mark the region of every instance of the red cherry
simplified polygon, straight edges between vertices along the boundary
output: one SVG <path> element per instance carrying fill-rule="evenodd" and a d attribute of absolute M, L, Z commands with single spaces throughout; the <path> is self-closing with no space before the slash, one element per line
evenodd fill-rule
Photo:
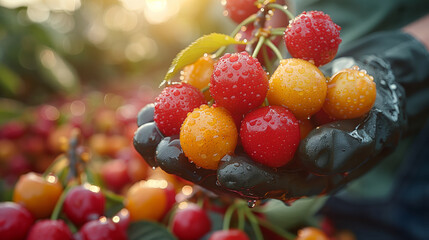
<path fill-rule="evenodd" d="M 2 125 L 0 129 L 0 138 L 13 139 L 17 139 L 21 137 L 25 134 L 26 130 L 26 127 L 24 123 L 17 121 L 12 121 Z"/>
<path fill-rule="evenodd" d="M 70 230 L 63 220 L 41 220 L 34 224 L 30 231 L 28 235 L 27 240 L 41 240 L 39 239 L 48 240 L 70 240 L 73 238 L 72 234 Z"/>
<path fill-rule="evenodd" d="M 63 210 L 67 217 L 76 225 L 80 226 L 91 220 L 97 219 L 104 214 L 105 202 L 106 201 L 104 195 L 100 191 L 99 187 L 90 185 L 77 186 L 75 187 L 68 192 L 63 205 Z"/>
<path fill-rule="evenodd" d="M 250 240 L 250 239 L 247 235 L 247 234 L 240 230 L 236 229 L 231 229 L 229 230 L 222 230 L 216 231 L 210 236 L 209 240 Z"/>
<path fill-rule="evenodd" d="M 16 203 L 12 202 L 2 202 L 0 205 L 0 235 L 2 239 L 15 240 L 24 240 L 33 223 L 34 223 L 34 218 L 29 211 L 20 205 Z"/>
<path fill-rule="evenodd" d="M 126 232 L 122 228 L 116 224 L 111 220 L 103 217 L 99 220 L 95 220 L 88 222 L 84 225 L 83 225 L 78 234 L 82 240 L 126 240 L 127 238 Z"/>
<path fill-rule="evenodd" d="M 300 58 L 309 61 L 313 61 L 316 66 L 324 65 L 332 60 L 336 55 L 339 45 L 341 42 L 340 33 L 341 27 L 335 24 L 328 15 L 320 11 L 311 11 L 307 12 L 304 12 L 297 16 L 287 28 L 285 32 L 285 42 L 289 53 L 295 58 Z"/>
<path fill-rule="evenodd" d="M 210 92 L 217 105 L 224 107 L 233 115 L 246 113 L 251 110 L 260 106 L 263 102 L 266 96 L 268 89 L 268 80 L 267 76 L 258 60 L 252 57 L 246 52 L 239 52 L 241 53 L 226 54 L 219 59 L 215 66 L 210 83 Z"/>
<path fill-rule="evenodd" d="M 131 183 L 131 181 L 130 177 L 128 173 L 128 167 L 125 161 L 124 161 L 120 159 L 115 159 L 117 160 L 112 160 L 104 164 L 101 169 L 101 176 L 104 182 L 108 188 L 116 192 L 118 192 L 127 184 Z"/>
<path fill-rule="evenodd" d="M 256 13 L 259 9 L 258 8 L 255 4 L 256 0 L 227 0 L 224 7 L 226 12 L 227 16 L 231 18 L 234 22 L 239 23 L 241 22 L 251 15 Z"/>
<path fill-rule="evenodd" d="M 126 232 L 127 229 L 131 220 L 129 211 L 125 208 L 124 208 L 121 210 L 112 218 L 116 225 L 124 231 Z"/>
<path fill-rule="evenodd" d="M 180 128 L 188 113 L 193 111 L 196 108 L 205 103 L 205 98 L 200 90 L 187 83 L 181 83 L 179 84 L 174 84 L 165 88 L 155 100 L 154 120 L 161 133 L 165 136 L 178 135 L 180 132 Z"/>
<path fill-rule="evenodd" d="M 210 231 L 211 227 L 211 221 L 207 213 L 201 208 L 198 205 L 192 204 L 187 207 L 183 209 L 179 209 L 174 216 L 173 221 L 172 230 L 175 236 L 177 236 L 181 240 L 198 240 Z"/>
<path fill-rule="evenodd" d="M 298 121 L 288 109 L 280 106 L 267 106 L 255 110 L 247 114 L 244 118 L 241 125 L 240 134 L 243 147 L 246 153 L 250 155 L 253 160 L 271 167 L 279 167 L 284 165 L 292 159 L 300 141 L 300 131 Z"/>
<path fill-rule="evenodd" d="M 166 195 L 167 202 L 165 210 L 164 215 L 168 213 L 172 208 L 176 202 L 176 190 L 172 184 L 168 184 L 167 188 L 164 189 L 164 191 Z"/>

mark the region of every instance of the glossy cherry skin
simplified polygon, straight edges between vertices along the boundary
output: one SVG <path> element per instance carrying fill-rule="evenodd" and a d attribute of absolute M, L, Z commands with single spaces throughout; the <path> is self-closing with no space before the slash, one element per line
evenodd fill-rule
<path fill-rule="evenodd" d="M 250 155 L 254 161 L 261 163 L 270 167 L 280 167 L 286 164 L 292 159 L 300 141 L 300 131 L 298 121 L 288 109 L 280 106 L 267 106 L 255 110 L 247 114 L 241 123 L 240 134 L 242 144 L 246 153 Z"/>
<path fill-rule="evenodd" d="M 131 180 L 128 174 L 128 167 L 125 161 L 124 161 L 120 159 L 116 159 L 107 162 L 102 166 L 100 174 L 106 186 L 110 189 L 114 191 L 119 193 L 127 184 L 131 183 Z"/>
<path fill-rule="evenodd" d="M 40 239 L 47 240 L 70 240 L 73 238 L 70 230 L 63 220 L 41 220 L 35 223 L 31 229 L 28 235 L 27 240 L 42 240 Z"/>
<path fill-rule="evenodd" d="M 246 233 L 243 232 L 243 231 L 236 229 L 232 229 L 228 230 L 222 230 L 216 231 L 210 236 L 209 240 L 250 240 Z"/>
<path fill-rule="evenodd" d="M 13 197 L 13 201 L 20 204 L 30 211 L 33 216 L 38 219 L 45 218 L 50 216 L 61 194 L 62 194 L 63 188 L 61 184 L 55 176 L 50 175 L 45 178 L 41 175 L 33 172 L 21 175 L 15 186 Z"/>
<path fill-rule="evenodd" d="M 105 202 L 106 202 L 104 195 L 100 191 L 99 187 L 94 186 L 90 185 L 84 185 L 82 186 L 77 186 L 73 188 L 68 192 L 63 205 L 63 210 L 66 215 L 72 222 L 78 226 L 80 226 L 91 220 L 98 219 L 99 217 L 104 215 Z"/>
<path fill-rule="evenodd" d="M 15 240 L 24 240 L 29 230 L 34 222 L 34 218 L 29 211 L 20 205 L 16 203 L 12 202 L 2 202 L 0 205 L 0 235 L 2 239 Z"/>
<path fill-rule="evenodd" d="M 131 219 L 130 220 L 130 215 L 129 211 L 125 208 L 123 208 L 112 218 L 118 227 L 122 229 L 125 233 L 130 223 Z"/>
<path fill-rule="evenodd" d="M 103 217 L 99 220 L 94 220 L 86 223 L 80 230 L 78 235 L 78 239 L 85 240 L 127 240 L 127 236 L 125 231 L 111 220 Z"/>
<path fill-rule="evenodd" d="M 183 240 L 197 240 L 204 236 L 204 235 L 210 231 L 211 227 L 211 221 L 207 213 L 201 208 L 198 205 L 192 204 L 187 207 L 188 208 L 178 210 L 175 215 L 173 219 L 172 232 L 173 230 L 174 235 L 178 237 L 178 239 Z"/>

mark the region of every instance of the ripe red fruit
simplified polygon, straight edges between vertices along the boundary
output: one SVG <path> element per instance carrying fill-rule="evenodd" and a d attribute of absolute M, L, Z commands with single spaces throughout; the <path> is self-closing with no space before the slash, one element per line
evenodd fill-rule
<path fill-rule="evenodd" d="M 29 211 L 20 205 L 16 203 L 12 202 L 2 202 L 0 205 L 0 235 L 2 239 L 15 240 L 24 240 L 29 230 L 34 222 L 34 218 Z"/>
<path fill-rule="evenodd" d="M 306 12 L 304 11 L 290 23 L 285 32 L 285 40 L 286 46 L 290 54 L 295 58 L 300 58 L 309 61 L 313 61 L 316 66 L 324 65 L 332 60 L 336 55 L 339 45 L 341 42 L 340 33 L 341 27 L 336 24 L 331 20 L 330 16 L 320 11 L 312 11 Z"/>
<path fill-rule="evenodd" d="M 205 99 L 200 90 L 187 83 L 181 83 L 179 84 L 174 84 L 165 88 L 155 100 L 154 119 L 157 126 L 164 136 L 178 135 L 180 131 L 180 127 L 189 112 L 205 103 Z"/>
<path fill-rule="evenodd" d="M 250 155 L 253 160 L 271 167 L 279 167 L 284 165 L 292 159 L 300 141 L 300 131 L 298 121 L 288 109 L 280 106 L 267 106 L 255 110 L 247 114 L 244 118 L 241 125 L 240 134 L 243 147 L 246 153 Z"/>
<path fill-rule="evenodd" d="M 77 186 L 73 188 L 68 192 L 63 205 L 63 210 L 67 217 L 76 225 L 80 226 L 91 220 L 98 219 L 99 217 L 104 215 L 105 201 L 106 201 L 104 195 L 100 191 L 99 187 L 87 184 L 89 185 Z"/>
<path fill-rule="evenodd" d="M 226 14 L 230 18 L 237 23 L 241 22 L 251 15 L 255 13 L 259 10 L 257 6 L 255 4 L 256 0 L 226 0 L 224 8 L 225 8 Z"/>
<path fill-rule="evenodd" d="M 104 217 L 99 220 L 95 220 L 88 222 L 80 228 L 79 235 L 81 240 L 126 240 L 127 238 L 126 232 L 120 226 L 116 224 L 111 220 Z"/>
<path fill-rule="evenodd" d="M 249 240 L 249 237 L 243 231 L 236 229 L 231 229 L 229 230 L 222 230 L 216 231 L 210 236 L 209 240 Z"/>
<path fill-rule="evenodd" d="M 173 207 L 176 203 L 176 194 L 177 194 L 176 190 L 172 184 L 168 184 L 167 188 L 164 189 L 164 191 L 166 195 L 167 202 L 165 210 L 163 215 L 165 216 Z"/>
<path fill-rule="evenodd" d="M 125 185 L 131 183 L 131 180 L 128 173 L 128 167 L 125 161 L 120 159 L 115 159 L 103 164 L 100 174 L 104 182 L 108 188 L 116 192 L 120 192 Z"/>
<path fill-rule="evenodd" d="M 201 208 L 194 204 L 192 204 L 184 209 L 179 209 L 174 216 L 173 221 L 172 230 L 175 236 L 176 236 L 181 240 L 197 240 L 204 236 L 204 235 L 210 231 L 211 227 L 211 221 L 207 213 Z"/>
<path fill-rule="evenodd" d="M 131 219 L 130 220 L 130 215 L 129 211 L 125 208 L 121 209 L 112 219 L 116 224 L 119 228 L 121 228 L 125 233 L 130 223 Z"/>
<path fill-rule="evenodd" d="M 67 225 L 65 224 L 63 220 L 41 220 L 34 224 L 33 226 L 28 234 L 27 240 L 41 240 L 39 239 L 48 240 L 71 240 L 73 237 L 71 232 Z"/>
<path fill-rule="evenodd" d="M 210 92 L 217 105 L 221 106 L 227 109 L 232 115 L 237 114 L 244 114 L 251 110 L 260 106 L 263 102 L 266 96 L 268 89 L 268 79 L 266 74 L 258 60 L 249 55 L 247 52 L 239 52 L 241 53 L 226 54 L 220 58 L 215 66 L 213 74 L 210 83 Z"/>
<path fill-rule="evenodd" d="M 25 134 L 26 130 L 26 127 L 24 123 L 17 121 L 12 121 L 2 125 L 0 129 L 0 138 L 13 139 L 17 139 L 21 137 Z"/>

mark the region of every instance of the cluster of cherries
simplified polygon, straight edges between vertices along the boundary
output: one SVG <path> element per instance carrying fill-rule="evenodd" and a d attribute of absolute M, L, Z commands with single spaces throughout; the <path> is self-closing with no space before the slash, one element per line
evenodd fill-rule
<path fill-rule="evenodd" d="M 154 104 L 146 106 L 140 113 L 141 121 L 134 137 L 134 145 L 139 152 L 152 166 L 156 166 L 156 146 L 165 137 L 178 137 L 185 156 L 199 168 L 216 170 L 222 158 L 227 155 L 234 156 L 241 148 L 254 162 L 275 168 L 286 166 L 294 157 L 300 141 L 316 126 L 335 120 L 357 118 L 366 114 L 372 107 L 375 101 L 376 91 L 373 77 L 355 67 L 340 71 L 328 78 L 319 70 L 319 66 L 326 64 L 334 58 L 341 42 L 339 26 L 335 24 L 327 14 L 319 11 L 304 12 L 291 20 L 287 28 L 279 29 L 260 25 L 273 10 L 287 10 L 272 1 L 262 4 L 251 1 L 226 1 L 225 7 L 232 20 L 255 19 L 254 25 L 249 25 L 252 33 L 247 45 L 254 49 L 252 56 L 246 51 L 225 54 L 217 59 L 207 55 L 182 70 L 181 82 L 169 83 L 157 97 Z M 258 51 L 266 44 L 277 57 L 280 63 L 270 77 L 258 59 Z M 283 36 L 286 47 L 292 58 L 282 59 L 280 52 L 270 39 L 276 39 L 279 35 Z M 243 35 L 248 36 L 248 30 L 244 29 Z"/>

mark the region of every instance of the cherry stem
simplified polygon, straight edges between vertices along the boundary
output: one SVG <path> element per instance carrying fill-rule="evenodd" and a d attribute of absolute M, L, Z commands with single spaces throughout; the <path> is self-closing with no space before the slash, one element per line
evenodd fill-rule
<path fill-rule="evenodd" d="M 287 15 L 290 20 L 292 20 L 296 17 L 288 10 L 288 7 L 284 5 L 282 5 L 275 3 L 269 3 L 267 6 L 268 8 L 273 9 L 277 9 L 283 12 Z"/>
<path fill-rule="evenodd" d="M 238 229 L 243 230 L 244 230 L 245 224 L 245 213 L 243 207 L 241 207 L 237 209 L 238 220 L 237 227 Z M 243 206 L 246 207 L 247 209 L 247 206 Z"/>
<path fill-rule="evenodd" d="M 231 33 L 230 35 L 231 37 L 235 37 L 237 33 L 241 30 L 242 27 L 248 25 L 248 24 L 253 22 L 257 19 L 257 15 L 255 13 L 244 20 L 238 25 L 236 27 Z M 220 48 L 212 55 L 212 58 L 217 58 L 223 54 L 227 47 L 225 46 L 224 46 Z"/>
<path fill-rule="evenodd" d="M 295 235 L 292 233 L 287 231 L 272 224 L 269 221 L 259 218 L 259 224 L 264 227 L 267 228 L 277 234 L 286 239 L 296 239 L 296 235 Z"/>
<path fill-rule="evenodd" d="M 198 197 L 197 202 L 196 204 L 201 208 L 205 207 L 203 206 L 204 204 L 204 197 Z"/>
<path fill-rule="evenodd" d="M 42 176 L 44 178 L 48 176 L 48 175 L 52 173 L 53 168 L 60 162 L 65 159 L 66 159 L 65 155 L 60 155 L 62 156 L 57 157 L 48 167 L 44 172 Z"/>
<path fill-rule="evenodd" d="M 178 204 L 175 204 L 168 212 L 165 216 L 163 220 L 163 222 L 166 222 L 166 225 L 169 230 L 172 230 L 172 225 L 173 219 L 175 214 L 173 214 L 177 211 L 178 207 Z"/>
<path fill-rule="evenodd" d="M 265 106 L 269 106 L 269 102 L 267 98 L 267 96 L 264 100 L 264 104 Z"/>
<path fill-rule="evenodd" d="M 203 94 L 204 93 L 209 90 L 210 86 L 211 85 L 209 85 L 205 87 L 200 90 Z"/>
<path fill-rule="evenodd" d="M 252 57 L 256 58 L 260 50 L 263 45 L 266 38 L 264 36 L 260 36 L 257 44 L 253 52 Z"/>
<path fill-rule="evenodd" d="M 270 34 L 273 35 L 280 36 L 284 35 L 286 28 L 274 28 L 270 30 Z"/>
<path fill-rule="evenodd" d="M 227 210 L 224 215 L 223 226 L 223 230 L 227 230 L 229 229 L 232 217 L 232 216 L 234 212 L 237 208 L 238 207 L 237 203 L 233 203 L 235 204 L 230 205 L 228 209 Z"/>
<path fill-rule="evenodd" d="M 112 201 L 115 202 L 119 203 L 123 203 L 124 199 L 124 197 L 120 195 L 114 193 L 108 190 L 104 189 L 101 190 L 103 194 L 107 199 Z"/>
<path fill-rule="evenodd" d="M 258 240 L 262 240 L 264 239 L 263 235 L 259 226 L 258 219 L 252 212 L 251 209 L 247 208 L 243 208 L 247 217 L 248 218 L 251 225 L 255 234 L 256 239 Z"/>
<path fill-rule="evenodd" d="M 271 40 L 267 39 L 266 38 L 265 43 L 266 45 L 271 48 L 274 53 L 275 53 L 277 58 L 280 60 L 284 59 L 283 58 L 283 57 L 279 49 L 273 44 Z"/>
<path fill-rule="evenodd" d="M 63 191 L 58 200 L 51 215 L 51 220 L 57 220 L 61 212 L 62 208 L 64 202 L 66 197 L 69 190 L 76 185 L 74 181 L 71 181 Z"/>
<path fill-rule="evenodd" d="M 268 55 L 267 48 L 262 48 L 262 52 L 264 61 L 264 65 L 269 73 L 271 74 L 273 69 L 272 70 L 272 65 L 271 60 L 270 60 Z"/>

